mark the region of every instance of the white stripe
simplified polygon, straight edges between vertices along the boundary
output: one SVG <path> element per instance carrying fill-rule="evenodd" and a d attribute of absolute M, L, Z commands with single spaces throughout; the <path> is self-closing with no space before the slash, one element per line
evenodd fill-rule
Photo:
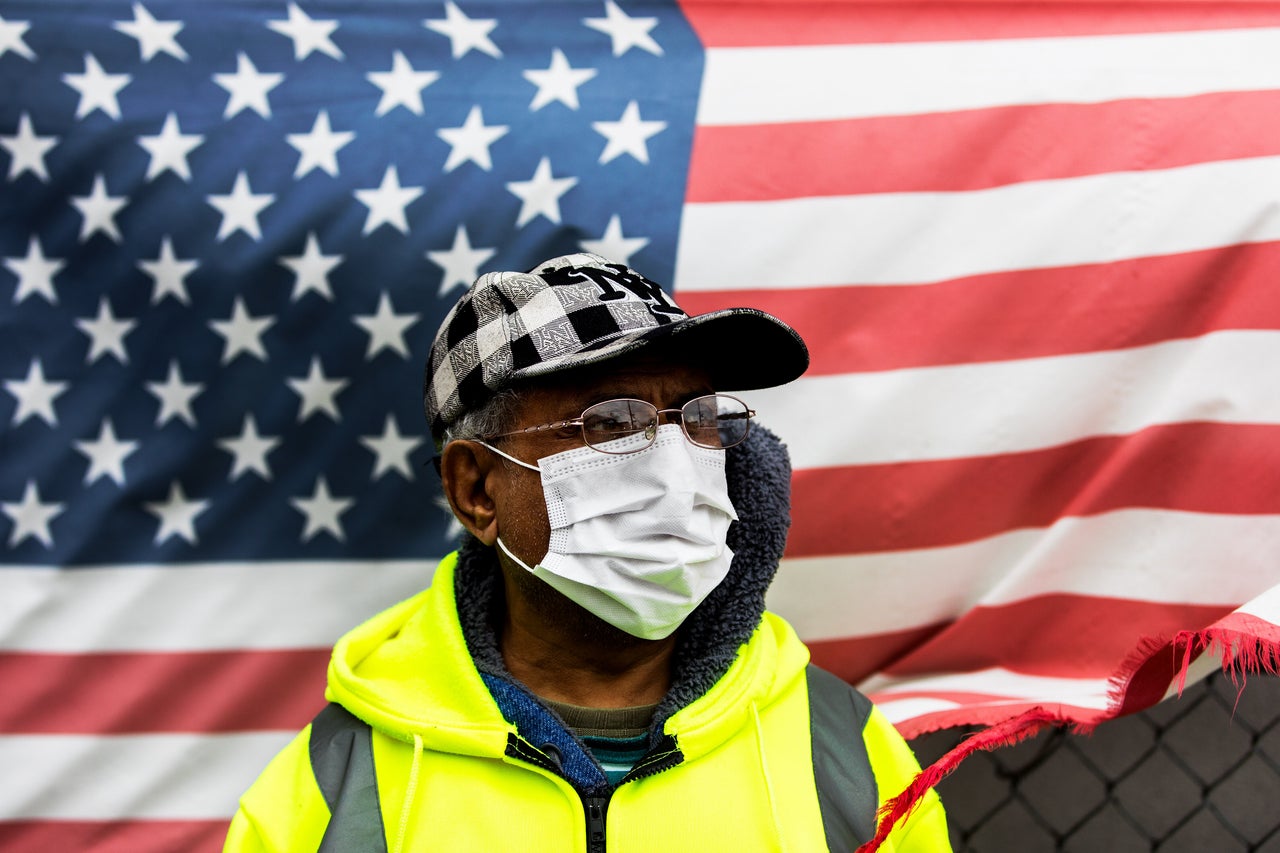
<path fill-rule="evenodd" d="M 1280 156 L 1205 163 L 1162 170 L 1111 173 L 1022 183 L 976 191 L 892 193 L 747 202 L 696 203 L 684 206 L 674 280 L 676 291 L 834 286 L 923 284 L 985 273 L 1109 262 L 1280 239 Z"/>
<path fill-rule="evenodd" d="M 436 560 L 385 562 L 259 562 L 157 566 L 130 566 L 65 569 L 7 566 L 0 573 L 0 650 L 57 652 L 162 651 L 328 647 L 346 631 L 390 605 L 428 586 Z"/>
<path fill-rule="evenodd" d="M 707 54 L 697 119 L 700 125 L 736 125 L 901 115 L 1039 103 L 1094 103 L 1129 98 L 1169 98 L 1223 91 L 1247 91 L 1280 88 L 1280 29 L 1250 29 L 1176 33 L 1016 39 L 984 41 L 789 47 L 717 48 Z"/>
<path fill-rule="evenodd" d="M 1108 709 L 1093 705 L 1080 705 L 1073 702 L 1050 699 L 1015 700 L 1000 698 L 984 701 L 973 700 L 968 693 L 962 703 L 933 698 L 913 697 L 908 699 L 881 701 L 877 698 L 876 705 L 894 725 L 899 727 L 905 734 L 913 731 L 918 733 L 908 735 L 913 738 L 939 727 L 936 722 L 928 719 L 930 715 L 965 710 L 965 714 L 958 725 L 971 726 L 974 712 L 979 712 L 983 709 L 994 709 L 998 711 L 1001 719 L 1009 719 L 1017 716 L 1029 707 L 1048 706 L 1047 710 L 1063 715 L 1075 721 L 1095 719 L 1099 716 L 1097 712 Z"/>
<path fill-rule="evenodd" d="M 806 641 L 866 636 L 910 629 L 956 619 L 977 605 L 998 606 L 1054 593 L 1171 603 L 1218 605 L 1228 609 L 1263 596 L 1280 596 L 1280 569 L 1273 555 L 1280 553 L 1280 516 L 1216 515 L 1131 508 L 1096 516 L 1061 518 L 1048 529 L 1016 531 L 956 546 L 870 554 L 784 560 L 766 600 L 770 609 L 785 617 Z"/>
<path fill-rule="evenodd" d="M 895 725 L 905 721 L 917 719 L 929 714 L 961 709 L 960 703 L 938 699 L 914 697 L 897 701 L 877 702 L 876 705 L 889 721 Z"/>
<path fill-rule="evenodd" d="M 231 735 L 151 735 L 96 737 L 76 735 L 0 736 L 0 767 L 6 768 L 0 791 L 0 820 L 227 819 L 234 813 L 238 799 L 272 758 L 297 733 L 293 732 L 263 732 Z"/>
<path fill-rule="evenodd" d="M 1105 710 L 1109 705 L 1109 680 L 1105 678 L 1077 679 L 1026 675 L 1002 668 L 992 668 L 970 672 L 941 674 L 906 678 L 873 676 L 858 686 L 865 693 L 875 693 L 878 705 L 896 693 L 927 692 L 942 694 L 955 693 L 983 693 L 1005 700 L 1026 701 L 1038 704 L 1063 703 L 1082 708 Z M 981 707 L 984 703 L 966 703 L 966 707 Z"/>
<path fill-rule="evenodd" d="M 1275 624 L 1280 625 L 1280 578 L 1277 578 L 1277 585 L 1269 589 L 1265 592 L 1247 601 L 1239 608 L 1239 612 L 1256 617 Z M 1280 548 L 1273 548 L 1269 554 L 1280 554 Z"/>
<path fill-rule="evenodd" d="M 785 440 L 796 469 L 980 456 L 1052 447 L 1096 435 L 1124 435 L 1154 425 L 1199 421 L 1280 425 L 1280 395 L 1277 391 L 1276 365 L 1280 364 L 1280 331 L 1225 331 L 1131 349 L 1012 361 L 804 378 L 783 387 L 742 393 L 764 424 Z"/>

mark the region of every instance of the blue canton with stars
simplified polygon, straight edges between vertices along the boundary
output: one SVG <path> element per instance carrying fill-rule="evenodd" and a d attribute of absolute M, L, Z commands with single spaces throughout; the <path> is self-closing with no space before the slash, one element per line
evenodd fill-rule
<path fill-rule="evenodd" d="M 698 40 L 674 5 L 631 2 L 251 2 L 2 0 L 0 21 L 0 560 L 11 565 L 114 565 L 140 562 L 437 557 L 456 535 L 440 505 L 421 401 L 422 372 L 431 337 L 444 313 L 475 275 L 490 269 L 526 269 L 546 257 L 586 249 L 629 264 L 657 281 L 670 282 L 703 61 Z"/>

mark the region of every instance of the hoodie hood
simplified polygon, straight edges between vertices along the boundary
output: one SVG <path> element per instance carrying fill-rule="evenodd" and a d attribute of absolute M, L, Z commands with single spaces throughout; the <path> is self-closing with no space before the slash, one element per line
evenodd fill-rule
<path fill-rule="evenodd" d="M 563 738 L 574 743 L 557 718 L 511 677 L 501 658 L 492 624 L 502 605 L 502 585 L 495 551 L 468 537 L 458 552 L 440 563 L 429 589 L 369 620 L 338 641 L 330 664 L 327 696 L 372 726 L 404 741 L 419 736 L 425 748 L 468 754 L 502 755 L 509 734 L 517 732 L 539 746 L 547 742 L 564 752 Z M 758 708 L 802 674 L 809 654 L 783 620 L 764 616 L 765 595 L 783 552 L 790 523 L 790 465 L 785 446 L 768 430 L 754 425 L 745 443 L 726 451 L 726 472 L 730 494 L 739 518 L 726 537 L 735 555 L 729 574 L 680 627 L 673 665 L 673 684 L 656 711 L 650 740 L 677 735 L 682 751 L 708 749 L 746 718 L 753 703 Z"/>

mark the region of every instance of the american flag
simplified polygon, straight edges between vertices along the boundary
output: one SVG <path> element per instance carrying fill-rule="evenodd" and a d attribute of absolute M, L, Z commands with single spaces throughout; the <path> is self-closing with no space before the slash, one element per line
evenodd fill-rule
<path fill-rule="evenodd" d="M 1280 4 L 1155 3 L 448 2 L 0 0 L 0 453 L 0 846 L 7 851 L 216 850 L 237 797 L 276 750 L 319 709 L 329 644 L 359 620 L 423 587 L 457 534 L 437 500 L 420 400 L 421 367 L 438 321 L 472 277 L 584 248 L 673 284 L 686 310 L 753 304 L 792 322 L 811 344 L 813 368 L 792 387 L 750 395 L 763 421 L 787 440 L 795 463 L 793 535 L 770 600 L 810 641 L 816 660 L 866 688 L 904 732 L 1008 720 L 1036 708 L 1061 721 L 1089 724 L 1157 702 L 1189 668 L 1274 665 L 1280 627 Z"/>

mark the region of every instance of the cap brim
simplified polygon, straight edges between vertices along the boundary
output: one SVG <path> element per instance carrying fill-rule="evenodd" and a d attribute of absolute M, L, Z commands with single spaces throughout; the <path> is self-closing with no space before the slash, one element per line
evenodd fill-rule
<path fill-rule="evenodd" d="M 622 334 L 591 349 L 541 363 L 513 373 L 512 380 L 530 379 L 605 363 L 640 352 L 668 354 L 674 359 L 708 370 L 713 387 L 720 391 L 744 391 L 779 386 L 798 378 L 808 368 L 809 358 L 807 347 L 797 332 L 776 317 L 754 308 L 730 308 L 690 317 L 669 324 Z"/>

